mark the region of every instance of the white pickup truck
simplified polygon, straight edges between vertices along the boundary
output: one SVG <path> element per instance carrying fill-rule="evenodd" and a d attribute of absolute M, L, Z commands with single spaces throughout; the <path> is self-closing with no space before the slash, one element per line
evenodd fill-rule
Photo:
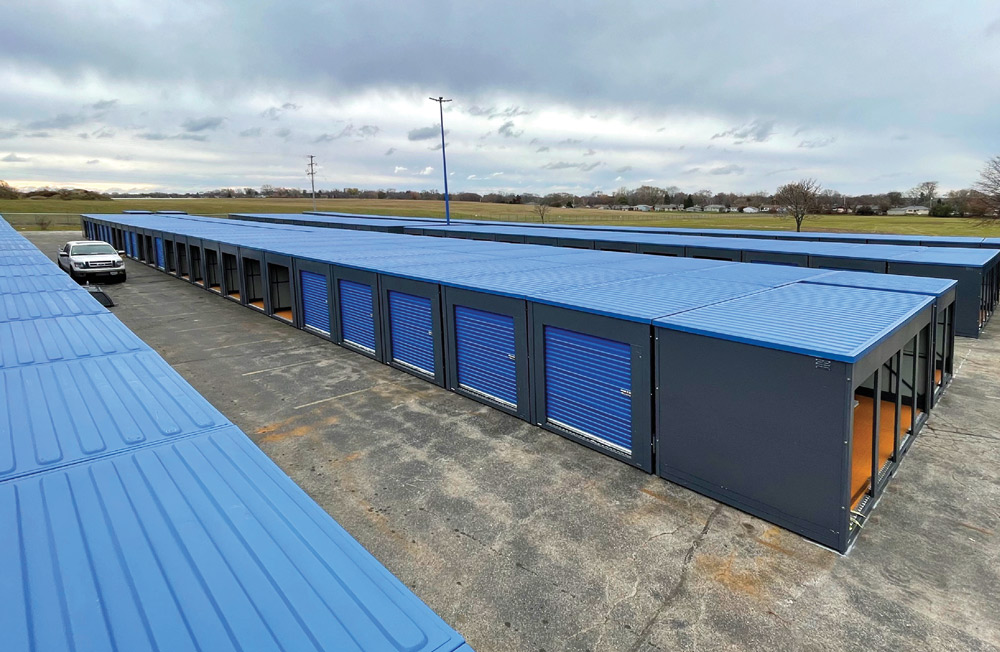
<path fill-rule="evenodd" d="M 59 267 L 65 270 L 76 280 L 98 276 L 107 276 L 114 280 L 126 281 L 126 273 L 121 253 L 109 244 L 101 241 L 71 241 L 59 248 L 57 260 Z"/>

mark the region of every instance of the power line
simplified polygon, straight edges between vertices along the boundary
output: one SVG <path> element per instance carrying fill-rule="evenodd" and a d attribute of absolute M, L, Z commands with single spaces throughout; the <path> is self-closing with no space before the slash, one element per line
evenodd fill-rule
<path fill-rule="evenodd" d="M 313 209 L 314 213 L 317 209 L 315 190 L 315 176 L 316 172 L 315 167 L 315 155 L 308 155 L 309 161 L 306 171 L 311 180 L 311 190 Z"/>

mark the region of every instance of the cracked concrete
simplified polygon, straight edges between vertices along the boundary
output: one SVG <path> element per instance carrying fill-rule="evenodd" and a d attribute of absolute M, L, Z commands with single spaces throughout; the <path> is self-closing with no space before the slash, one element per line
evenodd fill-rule
<path fill-rule="evenodd" d="M 113 311 L 243 430 L 357 539 L 480 651 L 768 649 L 823 650 L 997 650 L 1000 642 L 1000 324 L 991 324 L 982 340 L 958 340 L 960 371 L 848 556 L 843 558 L 784 530 L 622 464 L 569 441 L 319 339 L 130 261 L 128 283 L 108 288 L 118 305 Z M 29 233 L 47 255 L 76 233 Z"/>

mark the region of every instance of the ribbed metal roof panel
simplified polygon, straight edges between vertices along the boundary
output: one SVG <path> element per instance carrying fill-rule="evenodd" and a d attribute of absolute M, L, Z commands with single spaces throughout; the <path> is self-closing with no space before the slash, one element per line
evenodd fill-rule
<path fill-rule="evenodd" d="M 68 274 L 61 273 L 48 275 L 20 275 L 14 276 L 0 275 L 0 294 L 40 293 L 61 290 L 70 290 L 78 287 L 77 283 L 70 278 Z M 46 266 L 51 267 L 51 263 Z"/>
<path fill-rule="evenodd" d="M 954 289 L 957 285 L 956 281 L 949 279 L 942 279 L 930 277 L 918 277 L 890 274 L 877 274 L 865 272 L 845 271 L 831 271 L 816 277 L 805 279 L 806 283 L 843 286 L 904 292 L 908 292 L 933 296 L 940 296 Z"/>
<path fill-rule="evenodd" d="M 596 285 L 563 288 L 555 292 L 540 293 L 533 300 L 537 302 L 646 323 L 656 318 L 767 290 L 768 286 L 728 281 L 715 281 L 675 274 L 645 277 Z"/>
<path fill-rule="evenodd" d="M 0 323 L 0 368 L 7 368 L 84 358 L 89 358 L 145 350 L 146 345 L 110 313 Z"/>
<path fill-rule="evenodd" d="M 893 332 L 932 304 L 933 298 L 925 295 L 803 283 L 796 283 L 655 320 L 657 326 L 846 362 L 856 362 Z"/>
<path fill-rule="evenodd" d="M 118 455 L 86 465 L 67 467 L 0 485 L 0 592 L 5 607 L 0 613 L 5 648 L 12 650 L 162 651 L 315 650 L 362 651 L 397 650 L 452 652 L 463 644 L 462 638 L 436 616 L 313 502 L 234 426 L 208 434 Z"/>
<path fill-rule="evenodd" d="M 159 357 L 150 351 L 138 352 L 46 364 L 31 364 L 0 369 L 0 479 L 28 474 L 50 467 L 64 465 L 169 438 L 186 436 L 228 423 L 226 419 Z"/>
<path fill-rule="evenodd" d="M 987 248 L 972 249 L 941 247 L 929 247 L 920 250 L 907 252 L 892 257 L 889 262 L 912 263 L 938 265 L 978 267 L 993 267 L 1000 259 L 1000 251 Z"/>
<path fill-rule="evenodd" d="M 85 290 L 78 288 L 68 290 L 52 291 L 41 293 L 24 293 L 0 295 L 0 323 L 9 321 L 28 320 L 104 313 L 104 308 Z"/>

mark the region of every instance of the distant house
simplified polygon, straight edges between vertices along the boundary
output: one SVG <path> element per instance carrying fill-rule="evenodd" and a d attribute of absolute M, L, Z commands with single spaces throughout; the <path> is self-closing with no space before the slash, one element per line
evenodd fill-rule
<path fill-rule="evenodd" d="M 757 213 L 760 211 L 756 208 L 751 206 L 747 206 L 742 209 L 743 214 L 744 213 Z"/>
<path fill-rule="evenodd" d="M 712 204 L 704 206 L 703 211 L 706 212 L 714 212 L 718 213 L 722 212 L 726 212 L 726 208 L 724 205 L 716 204 Z"/>
<path fill-rule="evenodd" d="M 929 215 L 930 210 L 928 207 L 916 205 L 899 208 L 892 208 L 887 211 L 887 215 Z"/>
<path fill-rule="evenodd" d="M 669 211 L 679 211 L 683 210 L 683 205 L 679 204 L 658 204 L 654 206 L 654 210 L 658 212 Z"/>
<path fill-rule="evenodd" d="M 687 212 L 702 212 L 703 210 L 702 206 L 698 205 L 693 205 L 693 206 L 683 209 Z"/>
<path fill-rule="evenodd" d="M 634 206 L 633 210 L 644 212 L 648 212 L 652 210 L 652 207 L 648 205 L 642 204 Z"/>

